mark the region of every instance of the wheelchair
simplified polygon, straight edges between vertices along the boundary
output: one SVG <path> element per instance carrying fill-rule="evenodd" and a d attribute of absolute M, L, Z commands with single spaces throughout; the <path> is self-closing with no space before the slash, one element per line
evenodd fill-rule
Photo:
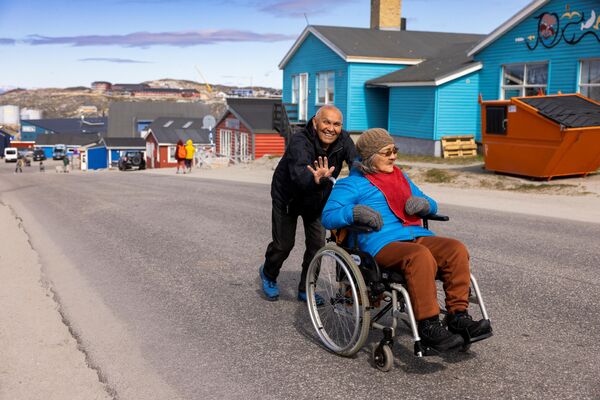
<path fill-rule="evenodd" d="M 332 231 L 326 245 L 317 252 L 308 269 L 306 288 L 308 309 L 312 323 L 321 342 L 329 350 L 341 356 L 350 357 L 357 353 L 364 345 L 372 329 L 382 330 L 383 338 L 372 350 L 372 361 L 374 366 L 384 372 L 391 370 L 393 363 L 393 339 L 398 331 L 399 321 L 403 321 L 411 331 L 414 344 L 414 354 L 418 357 L 439 354 L 435 350 L 422 343 L 419 336 L 411 302 L 403 275 L 397 272 L 380 269 L 372 256 L 358 249 L 357 233 L 367 233 L 372 231 L 369 227 L 351 226 L 336 231 Z M 469 294 L 469 302 L 478 305 L 482 318 L 490 322 L 476 278 L 471 273 L 471 282 Z M 445 304 L 445 295 L 440 281 L 436 278 L 436 285 L 438 289 L 438 302 L 442 314 L 447 315 Z M 428 221 L 448 221 L 449 217 L 441 215 L 429 215 L 423 218 L 423 226 L 428 229 Z M 464 337 L 465 342 L 461 351 L 467 351 L 473 342 L 490 337 L 491 333 L 483 337 L 476 338 Z M 383 320 L 391 311 L 391 323 L 385 324 Z"/>

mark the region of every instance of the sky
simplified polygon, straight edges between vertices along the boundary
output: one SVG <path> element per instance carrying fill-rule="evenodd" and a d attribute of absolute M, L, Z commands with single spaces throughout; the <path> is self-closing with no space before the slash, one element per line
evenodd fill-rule
<path fill-rule="evenodd" d="M 25 88 L 89 86 L 94 81 L 108 81 L 114 83 L 134 83 L 165 78 L 203 81 L 202 76 L 210 83 L 240 86 L 263 86 L 282 88 L 282 72 L 277 66 L 307 24 L 369 28 L 371 0 L 90 0 L 0 0 L 0 88 L 20 87 Z M 456 32 L 488 34 L 527 5 L 530 0 L 402 0 L 402 11 L 409 30 Z"/>

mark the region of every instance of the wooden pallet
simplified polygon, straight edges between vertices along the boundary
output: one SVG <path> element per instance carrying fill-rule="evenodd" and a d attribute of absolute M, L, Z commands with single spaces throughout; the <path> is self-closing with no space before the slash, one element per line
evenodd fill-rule
<path fill-rule="evenodd" d="M 477 155 L 477 146 L 474 140 L 473 135 L 464 135 L 460 136 L 448 136 L 442 137 L 443 158 L 452 158 L 473 156 Z"/>

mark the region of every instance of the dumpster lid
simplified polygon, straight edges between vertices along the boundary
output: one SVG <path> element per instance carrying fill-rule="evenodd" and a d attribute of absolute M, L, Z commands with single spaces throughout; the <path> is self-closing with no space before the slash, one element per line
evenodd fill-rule
<path fill-rule="evenodd" d="M 575 95 L 561 95 L 559 96 L 533 97 L 529 98 L 519 98 L 519 100 L 537 109 L 540 114 L 568 128 L 576 128 L 596 126 L 600 126 L 600 105 L 589 100 L 584 97 Z"/>

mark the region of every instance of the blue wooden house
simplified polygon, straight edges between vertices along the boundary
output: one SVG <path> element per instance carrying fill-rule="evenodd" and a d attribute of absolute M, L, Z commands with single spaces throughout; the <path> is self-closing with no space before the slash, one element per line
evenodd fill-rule
<path fill-rule="evenodd" d="M 307 26 L 279 65 L 283 72 L 283 100 L 290 115 L 299 123 L 309 119 L 322 104 L 334 104 L 343 111 L 345 129 L 357 133 L 371 127 L 385 127 L 395 138 L 403 152 L 422 154 L 441 155 L 441 137 L 456 135 L 474 135 L 477 141 L 481 139 L 479 94 L 486 100 L 544 93 L 568 93 L 579 92 L 594 99 L 600 98 L 600 2 L 596 0 L 534 0 L 488 36 L 454 33 L 407 31 L 404 24 L 381 27 L 377 22 L 381 17 L 381 8 L 401 7 L 400 0 L 372 1 L 371 29 L 341 27 Z"/>
<path fill-rule="evenodd" d="M 480 91 L 484 100 L 507 99 L 517 96 L 565 93 L 578 93 L 600 102 L 600 0 L 537 0 L 530 3 L 510 19 L 495 30 L 467 54 L 485 66 L 480 73 Z"/>
<path fill-rule="evenodd" d="M 325 104 L 334 104 L 343 112 L 345 130 L 356 133 L 371 127 L 384 127 L 399 138 L 406 138 L 405 146 L 415 147 L 417 152 L 424 146 L 426 152 L 433 152 L 433 143 L 442 127 L 436 127 L 439 86 L 446 84 L 447 89 L 441 96 L 463 91 L 466 97 L 473 101 L 472 110 L 476 109 L 477 89 L 476 72 L 481 68 L 480 64 L 468 62 L 466 52 L 482 39 L 481 35 L 449 33 L 320 26 L 307 26 L 279 65 L 283 72 L 283 100 L 291 117 L 299 123 L 311 118 L 319 107 Z M 474 121 L 470 126 L 462 129 L 460 134 L 475 133 Z M 464 77 L 460 86 L 452 86 L 453 81 Z M 457 105 L 459 112 L 466 115 L 469 111 Z M 450 107 L 444 113 L 453 113 Z M 461 56 L 454 58 L 457 50 Z M 398 74 L 406 70 L 408 74 Z"/>
<path fill-rule="evenodd" d="M 60 144 L 65 146 L 69 149 L 76 149 L 98 143 L 101 137 L 94 133 L 54 133 L 52 134 L 41 134 L 36 138 L 35 147 L 43 150 L 48 159 L 52 159 L 53 151 L 55 145 Z"/>
<path fill-rule="evenodd" d="M 97 118 L 63 118 L 49 119 L 21 120 L 21 140 L 26 141 L 36 141 L 38 136 L 48 134 L 95 134 L 106 135 L 108 124 L 108 118 L 104 117 Z"/>

